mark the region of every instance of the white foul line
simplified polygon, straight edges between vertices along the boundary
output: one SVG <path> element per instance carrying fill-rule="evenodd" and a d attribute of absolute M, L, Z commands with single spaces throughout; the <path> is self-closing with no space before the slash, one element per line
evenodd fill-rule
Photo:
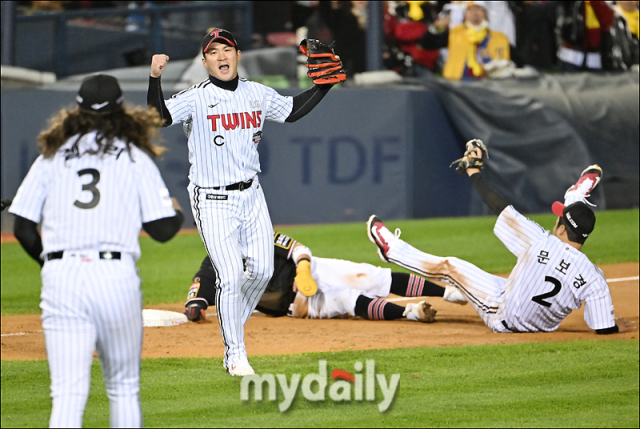
<path fill-rule="evenodd" d="M 632 277 L 627 277 L 621 278 L 607 279 L 607 283 L 620 282 L 631 281 L 636 280 L 640 280 L 640 276 L 636 276 Z M 18 336 L 27 335 L 31 333 L 44 332 L 41 330 L 36 330 L 36 331 L 2 334 L 1 337 L 12 336 Z M 387 299 L 387 301 L 392 302 L 399 302 L 403 301 L 414 300 L 422 297 L 403 297 L 401 298 Z M 206 314 L 209 315 L 215 316 L 218 315 L 214 312 Z M 256 309 L 253 313 L 259 313 Z"/>
<path fill-rule="evenodd" d="M 627 281 L 640 280 L 640 276 L 636 276 L 634 277 L 619 278 L 611 279 L 607 279 L 607 282 L 622 282 Z"/>

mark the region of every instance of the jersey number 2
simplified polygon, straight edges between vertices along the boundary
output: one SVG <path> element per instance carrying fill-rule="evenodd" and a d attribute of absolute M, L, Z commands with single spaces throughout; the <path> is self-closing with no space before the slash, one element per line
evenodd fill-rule
<path fill-rule="evenodd" d="M 545 281 L 553 284 L 554 286 L 553 290 L 549 292 L 532 297 L 532 301 L 533 301 L 541 305 L 546 307 L 550 307 L 551 303 L 544 300 L 544 299 L 553 297 L 557 295 L 560 291 L 562 287 L 562 285 L 560 281 L 550 276 L 545 276 Z"/>
<path fill-rule="evenodd" d="M 91 175 L 93 180 L 90 183 L 82 185 L 82 191 L 90 191 L 92 194 L 92 198 L 89 202 L 85 203 L 78 200 L 74 201 L 74 206 L 75 206 L 81 209 L 91 209 L 97 206 L 100 200 L 100 193 L 96 186 L 100 179 L 100 173 L 98 170 L 89 168 L 91 169 L 84 169 L 77 172 L 78 176 Z"/>

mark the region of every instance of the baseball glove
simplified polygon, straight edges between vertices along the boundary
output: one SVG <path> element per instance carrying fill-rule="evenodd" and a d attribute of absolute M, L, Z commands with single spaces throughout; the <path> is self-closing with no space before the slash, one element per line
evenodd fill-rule
<path fill-rule="evenodd" d="M 456 160 L 451 163 L 450 168 L 457 163 L 456 171 L 460 174 L 464 173 L 470 168 L 475 168 L 482 169 L 484 165 L 484 161 L 489 158 L 488 154 L 488 150 L 485 144 L 479 139 L 472 139 L 466 143 L 466 150 L 462 158 Z M 471 156 L 476 148 L 481 150 L 482 154 L 481 158 Z"/>
<path fill-rule="evenodd" d="M 296 271 L 296 275 L 294 280 L 296 284 L 297 290 L 303 295 L 307 297 L 313 296 L 317 291 L 317 284 L 312 277 L 311 272 L 311 263 L 307 260 L 300 260 L 298 264 Z"/>
<path fill-rule="evenodd" d="M 341 61 L 332 48 L 333 42 L 329 46 L 315 39 L 304 39 L 300 44 L 300 52 L 307 57 L 306 67 L 308 68 L 308 76 L 312 79 L 315 84 L 334 84 L 346 81 L 346 74 Z"/>

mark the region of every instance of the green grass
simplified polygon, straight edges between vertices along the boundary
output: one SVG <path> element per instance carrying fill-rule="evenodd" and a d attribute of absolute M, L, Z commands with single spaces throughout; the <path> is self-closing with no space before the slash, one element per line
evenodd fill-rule
<path fill-rule="evenodd" d="M 416 248 L 441 256 L 455 256 L 473 263 L 486 271 L 494 273 L 506 273 L 512 269 L 516 261 L 493 233 L 495 216 L 469 218 L 386 221 L 391 230 L 402 228 L 402 237 Z M 206 253 L 198 234 L 185 234 L 177 236 L 168 243 L 160 244 L 147 237 L 140 237 L 142 257 L 138 263 L 146 305 L 185 301 L 190 282 Z M 394 265 L 382 263 L 375 252 L 375 247 L 367 238 L 364 221 L 356 223 L 287 227 L 278 229 L 310 247 L 314 255 L 369 263 L 390 267 L 399 271 L 406 271 Z M 582 249 L 595 264 L 604 264 L 622 262 L 637 262 L 639 258 L 639 210 L 602 211 L 597 213 L 597 228 Z M 38 313 L 40 282 L 38 265 L 28 257 L 18 243 L 3 243 L 2 247 L 1 270 L 2 289 L 1 294 L 1 315 Z M 531 218 L 547 229 L 552 229 L 555 219 L 554 215 L 536 215 Z"/>
<path fill-rule="evenodd" d="M 277 405 L 284 399 L 279 387 L 277 402 L 255 401 L 252 394 L 249 402 L 239 401 L 240 379 L 229 377 L 222 369 L 219 358 L 149 359 L 142 362 L 141 395 L 145 426 L 151 427 L 227 427 L 231 426 L 288 427 L 405 427 L 639 427 L 638 341 L 601 340 L 552 343 L 357 351 L 274 356 L 254 356 L 252 365 L 263 373 L 303 374 L 318 373 L 318 359 L 328 360 L 328 373 L 337 368 L 353 372 L 355 361 L 376 360 L 376 373 L 387 375 L 400 373 L 400 382 L 395 401 L 386 413 L 380 414 L 376 405 L 383 399 L 379 387 L 375 402 L 309 402 L 299 392 L 289 412 L 280 413 Z M 50 411 L 48 371 L 46 361 L 2 361 L 2 427 L 45 427 Z M 99 365 L 96 360 L 93 370 L 90 396 L 85 414 L 85 427 L 105 427 L 109 424 L 107 402 Z"/>

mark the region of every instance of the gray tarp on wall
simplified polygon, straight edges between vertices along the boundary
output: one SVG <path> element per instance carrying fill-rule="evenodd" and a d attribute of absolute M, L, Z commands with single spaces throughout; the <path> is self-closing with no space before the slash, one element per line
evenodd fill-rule
<path fill-rule="evenodd" d="M 639 109 L 638 73 L 603 75 L 582 73 L 558 75 L 543 75 L 535 79 L 484 80 L 472 83 L 451 82 L 439 79 L 431 80 L 425 83 L 426 87 L 436 91 L 462 141 L 475 137 L 483 139 L 489 147 L 490 159 L 485 173 L 491 184 L 520 210 L 528 213 L 549 211 L 550 202 L 561 198 L 567 187 L 574 183 L 583 168 L 597 162 L 604 170 L 602 185 L 595 191 L 592 200 L 601 208 L 638 207 L 639 159 L 638 143 L 639 137 L 638 121 Z M 487 209 L 472 192 L 471 214 L 487 213 Z"/>

